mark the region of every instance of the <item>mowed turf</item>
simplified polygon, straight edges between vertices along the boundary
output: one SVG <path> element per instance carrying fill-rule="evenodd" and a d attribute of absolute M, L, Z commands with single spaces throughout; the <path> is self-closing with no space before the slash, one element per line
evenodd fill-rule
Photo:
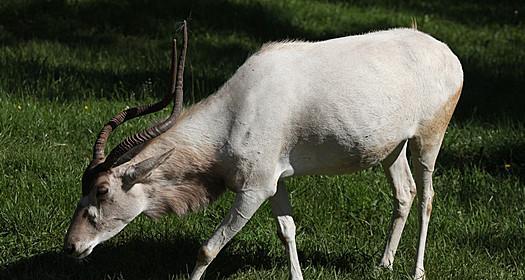
<path fill-rule="evenodd" d="M 234 197 L 229 192 L 209 208 L 182 218 L 170 216 L 154 221 L 141 217 L 131 223 L 121 234 L 97 248 L 86 261 L 77 262 L 61 254 L 63 237 L 80 194 L 80 176 L 90 158 L 94 138 L 105 121 L 125 107 L 153 101 L 167 89 L 169 42 L 181 21 L 191 13 L 190 51 L 186 79 L 186 102 L 188 106 L 215 91 L 247 57 L 265 41 L 292 38 L 315 40 L 410 24 L 411 17 L 416 17 L 419 28 L 446 42 L 457 53 L 465 68 L 464 92 L 454 119 L 447 133 L 434 177 L 435 199 L 428 237 L 425 263 L 429 279 L 521 279 L 525 277 L 525 137 L 523 83 L 525 61 L 523 11 L 518 2 L 508 1 L 479 5 L 474 1 L 465 1 L 460 4 L 450 1 L 409 1 L 401 5 L 382 0 L 370 5 L 365 1 L 212 1 L 184 1 L 175 4 L 167 1 L 1 1 L 0 6 L 0 192 L 0 279 L 185 279 L 191 271 L 199 246 L 222 220 Z M 297 245 L 305 279 L 408 279 L 413 266 L 417 241 L 417 208 L 415 203 L 405 229 L 392 272 L 375 269 L 383 250 L 391 215 L 391 191 L 380 166 L 351 175 L 292 178 L 288 183 L 297 226 Z M 207 272 L 207 279 L 287 279 L 287 258 L 279 240 L 269 206 L 265 204 L 248 224 L 219 255 Z M 156 115 L 127 123 L 110 140 L 111 147 L 126 136 L 169 114 L 166 110 Z"/>

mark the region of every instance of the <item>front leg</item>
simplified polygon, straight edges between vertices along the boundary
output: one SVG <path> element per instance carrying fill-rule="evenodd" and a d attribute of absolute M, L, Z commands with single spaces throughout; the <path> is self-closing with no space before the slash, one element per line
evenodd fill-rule
<path fill-rule="evenodd" d="M 280 180 L 278 182 L 276 194 L 270 198 L 271 207 L 278 226 L 278 235 L 286 249 L 289 259 L 289 263 L 290 279 L 295 280 L 302 280 L 303 278 L 300 267 L 296 246 L 295 236 L 296 227 L 292 215 L 292 210 L 288 195 L 284 181 Z"/>
<path fill-rule="evenodd" d="M 191 280 L 196 280 L 200 279 L 209 265 L 220 251 L 243 227 L 253 215 L 263 202 L 269 197 L 273 195 L 276 191 L 258 191 L 250 190 L 237 193 L 234 203 L 228 214 L 224 219 L 220 226 L 216 230 L 210 239 L 207 240 L 200 249 L 197 258 L 196 265 L 191 276 Z M 271 189 L 275 190 L 275 186 Z"/>

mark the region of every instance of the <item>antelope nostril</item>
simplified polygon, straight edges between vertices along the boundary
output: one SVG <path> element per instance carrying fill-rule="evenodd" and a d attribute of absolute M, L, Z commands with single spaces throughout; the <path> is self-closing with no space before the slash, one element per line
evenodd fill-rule
<path fill-rule="evenodd" d="M 66 254 L 71 255 L 75 252 L 75 245 L 72 243 L 70 243 L 65 245 L 64 250 Z"/>

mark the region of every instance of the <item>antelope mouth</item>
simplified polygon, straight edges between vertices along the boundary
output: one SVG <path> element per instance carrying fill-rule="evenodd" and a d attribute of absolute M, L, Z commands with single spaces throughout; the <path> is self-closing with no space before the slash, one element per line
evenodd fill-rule
<path fill-rule="evenodd" d="M 81 259 L 88 256 L 92 251 L 92 249 L 91 248 L 87 248 L 87 249 L 80 253 L 77 257 L 79 259 Z"/>
<path fill-rule="evenodd" d="M 80 260 L 86 257 L 91 254 L 94 248 L 94 246 L 90 246 L 80 252 L 76 252 L 70 256 L 75 259 Z"/>

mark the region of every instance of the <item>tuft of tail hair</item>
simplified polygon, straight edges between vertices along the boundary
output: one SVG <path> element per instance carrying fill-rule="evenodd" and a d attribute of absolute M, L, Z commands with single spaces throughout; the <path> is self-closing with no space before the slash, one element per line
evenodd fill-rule
<path fill-rule="evenodd" d="M 416 17 L 412 17 L 411 20 L 411 28 L 415 30 L 418 30 L 417 26 L 417 22 Z"/>

